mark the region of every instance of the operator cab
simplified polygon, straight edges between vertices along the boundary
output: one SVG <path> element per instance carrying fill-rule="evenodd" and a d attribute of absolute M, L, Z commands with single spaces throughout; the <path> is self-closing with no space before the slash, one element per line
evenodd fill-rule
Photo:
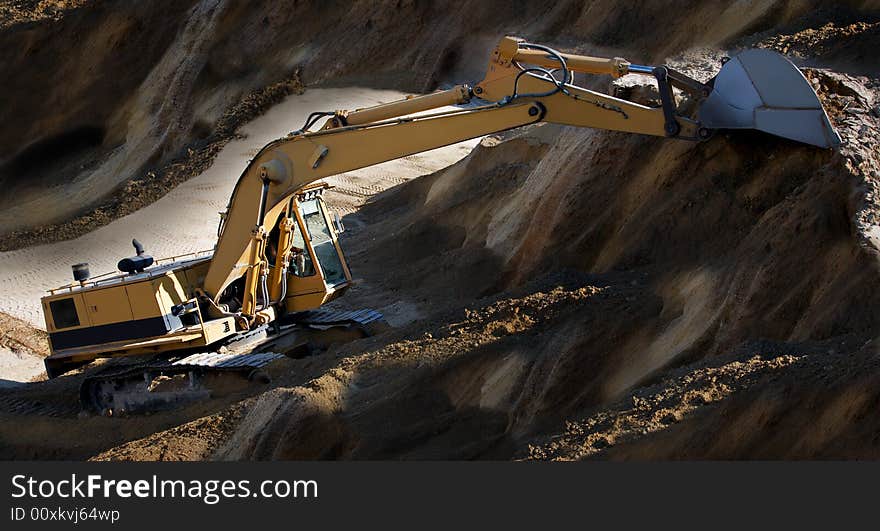
<path fill-rule="evenodd" d="M 343 264 L 343 257 L 336 241 L 336 236 L 332 230 L 325 204 L 319 196 L 298 203 L 300 214 L 309 237 L 309 243 L 320 266 L 326 285 L 332 288 L 348 281 Z M 294 263 L 294 274 L 298 276 L 307 276 L 314 273 L 314 265 L 310 258 L 306 258 L 305 253 L 299 253 L 302 263 L 302 269 L 297 271 L 299 264 Z M 308 247 L 306 244 L 301 230 L 294 230 L 294 247 L 304 249 Z"/>
<path fill-rule="evenodd" d="M 323 197 L 323 192 L 331 187 L 325 183 L 321 182 L 306 187 L 297 195 L 288 207 L 287 215 L 293 214 L 294 220 L 292 236 L 292 254 L 288 273 L 286 295 L 284 299 L 285 311 L 292 312 L 314 309 L 339 296 L 351 285 L 351 274 L 338 240 L 338 234 L 345 231 L 337 216 L 331 216 Z M 274 229 L 269 237 L 271 247 L 277 241 L 278 231 Z M 273 257 L 269 256 L 269 263 L 274 262 Z"/>
<path fill-rule="evenodd" d="M 74 282 L 53 290 L 42 301 L 52 354 L 46 361 L 47 372 L 53 377 L 99 357 L 111 357 L 206 347 L 227 339 L 237 332 L 236 320 L 230 315 L 212 316 L 206 313 L 207 308 L 199 304 L 198 293 L 203 284 L 213 257 L 211 251 L 154 261 L 135 239 L 136 255 L 119 261 L 120 272 L 90 277 L 87 263 L 73 265 Z M 281 217 L 293 222 L 290 235 L 291 257 L 286 272 L 275 271 L 279 280 L 286 273 L 286 282 L 282 281 L 280 293 L 271 294 L 271 302 L 282 314 L 312 310 L 340 296 L 351 285 L 351 275 L 337 238 L 343 226 L 329 214 L 322 196 L 328 185 L 320 183 L 305 188 L 293 197 Z M 230 286 L 224 302 L 232 313 L 238 310 L 237 300 L 244 278 Z M 269 235 L 267 253 L 271 265 L 275 263 L 279 234 L 278 225 Z"/>

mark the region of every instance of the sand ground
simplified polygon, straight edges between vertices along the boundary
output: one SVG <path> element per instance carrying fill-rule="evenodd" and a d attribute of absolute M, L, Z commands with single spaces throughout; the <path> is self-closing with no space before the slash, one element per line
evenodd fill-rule
<path fill-rule="evenodd" d="M 16 352 L 4 348 L 0 348 L 0 387 L 5 387 L 17 385 L 28 382 L 44 373 L 44 367 L 42 358 L 32 354 L 21 352 Z"/>

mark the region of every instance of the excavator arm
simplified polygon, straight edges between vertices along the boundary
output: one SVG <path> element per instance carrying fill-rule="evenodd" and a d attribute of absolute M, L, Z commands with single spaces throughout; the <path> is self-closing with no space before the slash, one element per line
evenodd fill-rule
<path fill-rule="evenodd" d="M 235 186 L 202 291 L 216 306 L 227 286 L 244 276 L 244 297 L 240 314 L 261 324 L 274 319 L 270 305 L 258 306 L 258 291 L 271 273 L 265 251 L 267 233 L 286 212 L 290 216 L 289 199 L 308 185 L 323 178 L 470 139 L 542 121 L 561 124 L 700 141 L 711 136 L 712 129 L 702 125 L 698 117 L 679 114 L 673 89 L 679 89 L 699 101 L 714 97 L 723 101 L 712 109 L 715 123 L 734 122 L 725 115 L 749 111 L 736 101 L 731 112 L 724 109 L 727 101 L 717 92 L 748 80 L 759 89 L 765 81 L 748 72 L 767 65 L 756 60 L 737 63 L 746 74 L 735 73 L 724 87 L 706 85 L 667 68 L 634 65 L 621 58 L 607 59 L 566 54 L 506 36 L 492 53 L 485 78 L 472 88 L 462 85 L 440 92 L 349 112 L 316 113 L 316 117 L 329 116 L 322 128 L 310 132 L 308 126 L 264 147 L 250 163 Z M 655 78 L 662 106 L 654 108 L 573 85 L 572 71 L 618 77 L 633 72 Z M 812 89 L 805 85 L 814 101 L 811 107 L 799 103 L 798 112 L 809 111 L 817 118 L 815 127 L 830 147 L 839 142 Z M 442 108 L 470 102 L 478 105 L 446 110 Z M 799 70 L 782 58 L 790 67 L 787 76 L 800 75 Z M 804 140 L 777 130 L 775 134 Z M 755 109 L 767 107 L 753 102 Z M 268 291 L 278 293 L 274 284 Z M 805 87 L 796 86 L 802 95 Z"/>

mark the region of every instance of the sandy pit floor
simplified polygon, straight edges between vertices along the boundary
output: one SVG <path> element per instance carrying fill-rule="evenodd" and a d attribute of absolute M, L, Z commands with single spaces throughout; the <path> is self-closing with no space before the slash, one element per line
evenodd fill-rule
<path fill-rule="evenodd" d="M 43 360 L 37 356 L 25 353 L 19 353 L 0 347 L 0 387 L 7 387 L 29 382 L 43 374 L 44 370 Z"/>
<path fill-rule="evenodd" d="M 309 113 L 318 110 L 353 109 L 395 100 L 404 95 L 396 91 L 356 88 L 309 90 L 301 95 L 292 96 L 240 130 L 245 138 L 232 141 L 222 150 L 208 171 L 182 184 L 155 203 L 77 239 L 8 252 L 0 253 L 0 310 L 40 328 L 45 327 L 39 301 L 48 289 L 67 284 L 71 279 L 70 265 L 87 261 L 93 275 L 115 270 L 117 260 L 133 254 L 131 238 L 139 239 L 150 254 L 158 258 L 211 249 L 215 242 L 219 212 L 224 210 L 236 180 L 250 159 L 263 145 L 300 127 Z M 405 181 L 447 166 L 464 157 L 479 140 L 473 140 L 337 176 L 328 180 L 335 188 L 328 195 L 328 203 L 344 215 L 352 212 L 371 195 Z"/>

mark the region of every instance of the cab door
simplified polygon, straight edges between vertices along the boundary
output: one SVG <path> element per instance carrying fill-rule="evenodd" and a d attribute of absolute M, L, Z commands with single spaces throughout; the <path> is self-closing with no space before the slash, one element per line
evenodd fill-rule
<path fill-rule="evenodd" d="M 328 221 L 322 200 L 318 194 L 308 194 L 294 201 L 295 222 L 292 235 L 293 247 L 302 250 L 292 257 L 288 278 L 288 288 L 285 303 L 287 311 L 302 311 L 316 308 L 343 291 L 350 284 L 351 276 L 339 249 L 336 235 Z"/>

